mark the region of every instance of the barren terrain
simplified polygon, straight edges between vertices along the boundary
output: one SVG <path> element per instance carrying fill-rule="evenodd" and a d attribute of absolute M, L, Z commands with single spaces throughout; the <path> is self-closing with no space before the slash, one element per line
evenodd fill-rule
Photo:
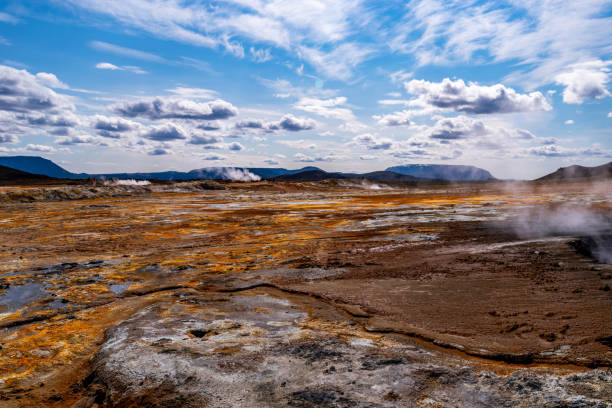
<path fill-rule="evenodd" d="M 612 183 L 484 183 L 391 188 L 328 181 L 317 183 L 261 183 L 188 184 L 141 187 L 8 187 L 0 189 L 0 403 L 1 407 L 42 406 L 277 407 L 510 406 L 612 407 L 612 266 L 609 261 L 612 205 Z"/>

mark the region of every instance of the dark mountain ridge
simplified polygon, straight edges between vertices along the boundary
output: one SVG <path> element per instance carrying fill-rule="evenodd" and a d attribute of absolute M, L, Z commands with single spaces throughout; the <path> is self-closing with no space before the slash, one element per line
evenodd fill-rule
<path fill-rule="evenodd" d="M 455 181 L 482 181 L 495 180 L 491 173 L 486 170 L 474 166 L 462 165 L 450 165 L 428 164 L 411 164 L 409 165 L 395 166 L 389 167 L 385 170 L 424 179 L 429 179 Z"/>
<path fill-rule="evenodd" d="M 536 179 L 536 181 L 545 181 L 587 179 L 595 180 L 612 179 L 612 162 L 599 166 L 591 167 L 576 165 L 560 168 L 556 171 L 540 178 Z"/>

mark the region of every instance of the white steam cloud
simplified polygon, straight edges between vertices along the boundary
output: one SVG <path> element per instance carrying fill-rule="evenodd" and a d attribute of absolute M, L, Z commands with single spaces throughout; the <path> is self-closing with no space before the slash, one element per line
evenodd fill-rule
<path fill-rule="evenodd" d="M 552 236 L 569 236 L 581 238 L 578 242 L 571 245 L 579 251 L 589 255 L 601 262 L 612 263 L 612 217 L 607 214 L 598 213 L 587 209 L 564 205 L 555 209 L 545 208 L 531 209 L 524 212 L 513 220 L 513 227 L 517 235 L 524 238 L 538 238 Z"/>
<path fill-rule="evenodd" d="M 229 167 L 220 167 L 218 168 L 208 168 L 207 170 L 217 174 L 220 178 L 227 179 L 235 181 L 242 181 L 246 182 L 251 181 L 258 181 L 262 178 L 246 169 L 235 168 Z"/>

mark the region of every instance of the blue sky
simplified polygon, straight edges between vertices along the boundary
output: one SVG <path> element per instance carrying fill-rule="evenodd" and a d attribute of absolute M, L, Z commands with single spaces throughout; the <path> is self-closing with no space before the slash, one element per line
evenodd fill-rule
<path fill-rule="evenodd" d="M 273 0 L 184 1 L 176 0 L 61 0 L 54 1 L 6 0 L 0 3 L 0 155 L 28 154 L 45 156 L 76 172 L 183 170 L 219 166 L 278 167 L 294 168 L 313 165 L 332 171 L 370 171 L 407 163 L 473 164 L 488 169 L 499 178 L 534 178 L 568 164 L 598 165 L 612 160 L 612 98 L 609 84 L 612 71 L 612 4 L 608 1 L 449 1 Z"/>

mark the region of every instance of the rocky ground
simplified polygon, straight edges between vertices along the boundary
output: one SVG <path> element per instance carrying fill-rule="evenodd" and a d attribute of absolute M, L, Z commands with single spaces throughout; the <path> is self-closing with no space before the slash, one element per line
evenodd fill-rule
<path fill-rule="evenodd" d="M 506 407 L 612 407 L 612 266 L 608 262 L 612 189 L 610 184 L 480 184 L 382 189 L 368 185 L 352 186 L 324 183 L 272 183 L 192 185 L 106 189 L 65 201 L 44 189 L 5 188 L 0 213 L 0 401 L 1 407 L 42 406 L 275 407 Z"/>

